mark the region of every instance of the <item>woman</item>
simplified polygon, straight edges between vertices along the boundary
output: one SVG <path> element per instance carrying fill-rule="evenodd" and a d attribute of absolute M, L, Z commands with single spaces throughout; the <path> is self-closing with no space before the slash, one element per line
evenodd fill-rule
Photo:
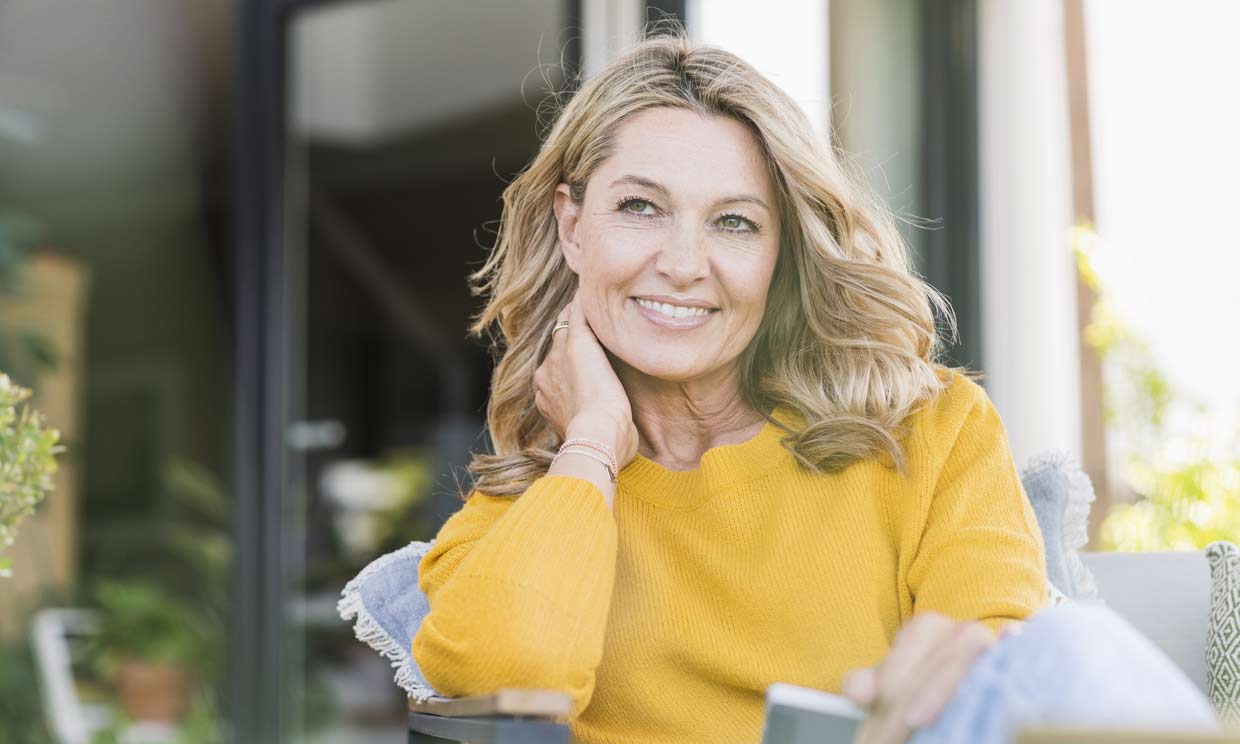
<path fill-rule="evenodd" d="M 505 191 L 501 231 L 491 258 L 474 277 L 489 299 L 472 330 L 476 335 L 498 325 L 503 354 L 494 374 L 487 418 L 496 454 L 474 456 L 474 487 L 420 564 L 420 584 L 432 607 L 413 642 L 413 655 L 430 684 L 446 695 L 480 694 L 500 687 L 559 688 L 572 694 L 571 732 L 579 742 L 758 742 L 767 686 L 779 681 L 848 694 L 873 712 L 863 735 L 871 742 L 900 741 L 936 718 L 997 634 L 1043 608 L 1047 593 L 1043 545 L 994 406 L 968 373 L 939 364 L 934 308 L 951 324 L 948 303 L 913 273 L 891 217 L 856 186 L 789 97 L 736 56 L 673 35 L 650 38 L 584 84 L 566 105 L 534 161 Z"/>

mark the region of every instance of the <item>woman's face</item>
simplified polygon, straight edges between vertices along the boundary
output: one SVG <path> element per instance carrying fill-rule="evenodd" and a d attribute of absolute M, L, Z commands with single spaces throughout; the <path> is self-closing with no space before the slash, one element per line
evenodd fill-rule
<path fill-rule="evenodd" d="M 780 243 L 775 194 L 758 141 L 745 125 L 727 116 L 705 117 L 685 109 L 655 108 L 631 117 L 617 130 L 615 153 L 590 176 L 582 205 L 573 204 L 567 183 L 558 185 L 554 201 L 562 249 L 569 265 L 579 277 L 580 298 L 585 315 L 602 345 L 623 362 L 648 375 L 668 381 L 688 381 L 732 365 L 752 339 L 762 318 Z"/>

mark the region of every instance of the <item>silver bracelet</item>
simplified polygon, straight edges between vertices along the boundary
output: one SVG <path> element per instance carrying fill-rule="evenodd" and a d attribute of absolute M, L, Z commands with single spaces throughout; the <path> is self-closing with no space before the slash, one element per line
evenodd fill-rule
<path fill-rule="evenodd" d="M 608 474 L 610 480 L 613 484 L 617 482 L 616 474 L 611 464 L 602 457 L 588 450 L 580 449 L 561 449 L 553 459 L 550 466 L 554 466 L 555 462 L 564 454 L 576 454 L 585 456 L 598 462 L 604 466 Z"/>

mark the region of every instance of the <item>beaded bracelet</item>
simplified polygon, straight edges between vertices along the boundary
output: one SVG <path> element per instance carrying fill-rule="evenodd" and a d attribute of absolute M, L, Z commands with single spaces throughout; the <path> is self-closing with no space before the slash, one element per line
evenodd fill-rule
<path fill-rule="evenodd" d="M 606 456 L 613 470 L 618 472 L 619 468 L 617 460 L 610 448 L 600 441 L 584 438 L 569 438 L 560 446 L 560 452 L 572 445 L 579 445 L 587 447 L 597 451 Z"/>
<path fill-rule="evenodd" d="M 612 466 L 607 460 L 591 451 L 583 449 L 576 449 L 566 450 L 562 448 L 553 459 L 551 464 L 553 467 L 557 459 L 565 454 L 576 454 L 585 456 L 598 462 L 604 466 L 612 483 L 617 483 L 617 478 L 616 473 Z"/>

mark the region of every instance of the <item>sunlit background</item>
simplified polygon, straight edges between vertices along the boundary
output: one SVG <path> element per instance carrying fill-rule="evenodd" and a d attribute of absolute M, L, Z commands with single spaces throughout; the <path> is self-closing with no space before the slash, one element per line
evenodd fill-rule
<path fill-rule="evenodd" d="M 465 287 L 494 238 L 503 186 L 529 161 L 553 115 L 552 97 L 623 50 L 651 18 L 680 18 L 695 39 L 735 50 L 786 89 L 863 178 L 899 213 L 918 271 L 952 298 L 962 332 L 950 358 L 978 369 L 1004 420 L 1017 466 L 1048 450 L 1066 451 L 1088 471 L 1096 491 L 1089 550 L 1190 550 L 1240 533 L 1240 246 L 1231 214 L 1240 192 L 1239 4 L 1220 0 L 971 0 L 831 0 L 640 2 L 636 0 L 302 1 L 0 0 L 0 371 L 28 390 L 46 425 L 17 420 L 0 427 L 0 453 L 13 458 L 27 440 L 43 447 L 0 493 L 4 578 L 0 578 L 0 742 L 404 741 L 404 701 L 387 662 L 356 641 L 334 606 L 344 583 L 377 555 L 433 534 L 459 504 L 455 486 L 472 451 L 486 447 L 483 413 L 492 358 L 464 330 L 479 301 Z M 38 478 L 55 464 L 50 492 L 19 525 Z M 45 428 L 59 430 L 61 450 L 53 452 Z"/>

